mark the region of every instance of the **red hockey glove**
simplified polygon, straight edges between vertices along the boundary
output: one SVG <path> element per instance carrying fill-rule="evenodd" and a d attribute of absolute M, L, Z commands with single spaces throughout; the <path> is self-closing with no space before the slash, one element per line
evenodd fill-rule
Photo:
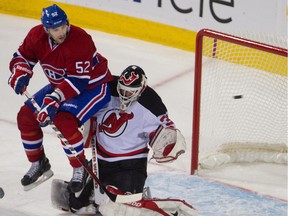
<path fill-rule="evenodd" d="M 8 83 L 14 90 L 16 94 L 22 94 L 23 92 L 29 84 L 30 78 L 32 77 L 33 73 L 28 64 L 22 63 L 23 64 L 18 64 L 14 67 L 11 75 L 8 81 Z"/>
<path fill-rule="evenodd" d="M 43 100 L 43 105 L 42 103 L 41 109 L 37 116 L 37 120 L 39 121 L 41 127 L 45 127 L 46 126 L 52 122 L 56 114 L 61 102 L 60 97 L 56 92 L 51 93 L 53 94 L 47 94 Z"/>

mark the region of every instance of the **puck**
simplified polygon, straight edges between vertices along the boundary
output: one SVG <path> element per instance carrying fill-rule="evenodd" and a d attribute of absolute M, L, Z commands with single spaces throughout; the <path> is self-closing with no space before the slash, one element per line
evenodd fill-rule
<path fill-rule="evenodd" d="M 4 197 L 5 194 L 3 189 L 0 187 L 0 199 Z"/>
<path fill-rule="evenodd" d="M 236 95 L 232 97 L 235 99 L 239 99 L 243 98 L 243 95 Z"/>

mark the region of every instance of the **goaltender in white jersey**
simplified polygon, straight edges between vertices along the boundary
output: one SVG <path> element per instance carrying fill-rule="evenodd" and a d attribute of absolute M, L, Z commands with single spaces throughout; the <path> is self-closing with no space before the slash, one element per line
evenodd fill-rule
<path fill-rule="evenodd" d="M 169 119 L 166 108 L 161 99 L 155 91 L 148 86 L 142 87 L 142 89 L 137 89 L 134 94 L 138 94 L 139 99 L 137 101 L 135 95 L 130 100 L 125 98 L 124 94 L 128 94 L 127 90 L 122 96 L 118 97 L 118 92 L 126 91 L 124 87 L 121 87 L 122 83 L 128 84 L 133 82 L 133 79 L 136 79 L 136 74 L 134 73 L 129 77 L 121 76 L 118 87 L 118 91 L 116 93 L 117 78 L 111 85 L 112 92 L 111 101 L 102 109 L 96 113 L 97 119 L 97 140 L 98 158 L 102 160 L 111 162 L 128 159 L 147 158 L 149 149 L 147 144 L 150 142 L 150 138 L 154 136 L 155 132 L 159 126 L 175 129 L 173 121 Z"/>
<path fill-rule="evenodd" d="M 149 150 L 152 149 L 154 158 L 157 162 L 162 163 L 169 162 L 177 159 L 179 155 L 185 153 L 186 145 L 184 137 L 176 127 L 173 121 L 169 119 L 166 107 L 160 97 L 152 88 L 147 85 L 147 78 L 142 68 L 135 65 L 131 65 L 124 70 L 120 76 L 114 76 L 114 80 L 110 82 L 111 96 L 111 101 L 107 104 L 95 114 L 96 120 L 96 141 L 98 169 L 97 173 L 101 182 L 105 185 L 111 185 L 117 188 L 124 193 L 143 193 L 147 175 L 147 163 Z M 129 215 L 138 216 L 143 215 L 147 216 L 166 215 L 196 215 L 196 210 L 184 201 L 175 199 L 157 199 L 145 196 L 139 201 L 127 204 L 120 204 L 112 202 L 108 198 L 97 203 L 97 193 L 95 199 L 100 211 L 103 216 L 122 216 Z M 87 203 L 88 196 L 92 193 L 87 193 L 86 197 L 82 194 L 77 198 L 72 194 L 70 194 L 69 205 L 71 209 L 76 210 L 83 206 L 78 202 Z M 88 183 L 83 191 L 89 191 L 94 190 L 90 183 L 91 189 L 87 189 L 89 185 Z M 85 128 L 87 134 L 87 123 Z"/>

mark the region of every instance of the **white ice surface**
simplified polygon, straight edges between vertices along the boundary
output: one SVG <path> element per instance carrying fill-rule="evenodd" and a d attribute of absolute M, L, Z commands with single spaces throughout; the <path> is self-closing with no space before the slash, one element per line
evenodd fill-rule
<path fill-rule="evenodd" d="M 229 165 L 208 171 L 201 171 L 198 176 L 190 176 L 190 145 L 186 153 L 176 163 L 165 165 L 159 165 L 155 163 L 149 163 L 148 171 L 150 175 L 146 183 L 152 187 L 152 195 L 162 198 L 173 197 L 184 199 L 199 210 L 199 215 L 287 215 L 287 166 L 271 164 L 241 164 Z M 1 103 L 0 116 L 0 142 L 1 146 L 0 159 L 0 186 L 5 190 L 5 196 L 0 201 L 0 216 L 42 216 L 71 215 L 52 208 L 50 200 L 50 188 L 51 180 L 28 192 L 24 192 L 20 183 L 21 179 L 30 166 L 24 153 L 16 123 L 17 112 L 25 100 L 24 96 L 16 95 L 7 83 L 9 75 L 9 61 L 30 28 L 41 21 L 0 14 L 0 58 L 1 72 L 0 83 L 1 87 L 0 94 Z M 100 53 L 108 58 L 111 71 L 115 74 L 120 74 L 125 67 L 131 64 L 138 64 L 146 71 L 149 84 L 160 94 L 168 109 L 170 116 L 184 135 L 189 145 L 191 143 L 193 79 L 194 53 L 184 51 L 163 46 L 95 31 L 87 30 L 92 36 Z M 69 180 L 72 174 L 72 170 L 57 138 L 51 129 L 45 127 L 45 134 L 44 143 L 47 156 L 50 160 L 54 174 L 54 178 Z M 38 66 L 36 66 L 34 76 L 30 83 L 28 90 L 31 94 L 47 83 L 46 79 Z M 254 192 L 249 192 L 212 182 L 208 179 L 218 180 Z M 236 199 L 238 192 L 242 198 Z"/>

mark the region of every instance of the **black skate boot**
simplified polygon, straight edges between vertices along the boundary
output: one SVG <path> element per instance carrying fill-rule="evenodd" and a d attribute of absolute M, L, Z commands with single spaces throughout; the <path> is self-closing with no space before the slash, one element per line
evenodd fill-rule
<path fill-rule="evenodd" d="M 69 184 L 69 188 L 72 193 L 76 193 L 81 191 L 83 188 L 86 182 L 86 180 L 88 176 L 88 174 L 84 167 L 85 166 L 82 166 L 78 168 L 73 168 L 73 175 L 71 179 Z"/>
<path fill-rule="evenodd" d="M 44 173 L 50 170 L 51 166 L 49 162 L 48 158 L 46 158 L 45 154 L 43 154 L 38 162 L 33 162 L 29 170 L 28 171 L 21 180 L 21 184 L 24 186 L 27 186 L 37 181 L 40 176 Z M 53 176 L 53 172 L 51 170 L 52 174 Z"/>

